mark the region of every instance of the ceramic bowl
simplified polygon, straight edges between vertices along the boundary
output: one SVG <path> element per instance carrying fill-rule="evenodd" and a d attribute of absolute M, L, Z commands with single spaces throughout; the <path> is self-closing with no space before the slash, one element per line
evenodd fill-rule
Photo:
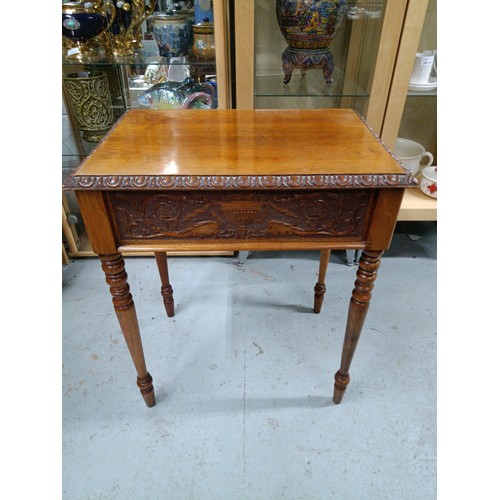
<path fill-rule="evenodd" d="M 420 188 L 423 193 L 433 198 L 437 198 L 437 166 L 428 166 L 422 170 L 422 177 L 420 183 Z"/>

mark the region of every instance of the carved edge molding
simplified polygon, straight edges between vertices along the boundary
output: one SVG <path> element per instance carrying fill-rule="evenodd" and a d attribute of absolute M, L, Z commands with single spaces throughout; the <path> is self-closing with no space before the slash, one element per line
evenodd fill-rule
<path fill-rule="evenodd" d="M 355 175 L 298 175 L 238 176 L 186 176 L 166 175 L 144 176 L 137 175 L 101 176 L 70 176 L 63 185 L 63 189 L 68 190 L 84 189 L 91 190 L 133 190 L 148 189 L 152 190 L 175 189 L 184 190 L 197 189 L 217 190 L 246 189 L 331 189 L 337 188 L 348 189 L 409 187 L 415 186 L 419 183 L 410 173 L 405 174 Z"/>

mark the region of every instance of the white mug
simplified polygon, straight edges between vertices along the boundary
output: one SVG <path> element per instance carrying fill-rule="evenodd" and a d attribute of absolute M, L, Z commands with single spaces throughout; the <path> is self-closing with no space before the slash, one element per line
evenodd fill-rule
<path fill-rule="evenodd" d="M 404 167 L 414 176 L 418 174 L 421 168 L 424 168 L 431 165 L 434 160 L 432 153 L 426 151 L 422 145 L 414 141 L 404 138 L 397 137 L 394 152 L 394 153 L 403 164 Z M 427 163 L 421 167 L 421 162 L 424 157 L 428 158 Z"/>
<path fill-rule="evenodd" d="M 411 83 L 416 84 L 424 84 L 429 82 L 429 78 L 433 68 L 436 69 L 435 64 L 435 51 L 428 50 L 416 54 L 415 62 L 410 80 Z"/>

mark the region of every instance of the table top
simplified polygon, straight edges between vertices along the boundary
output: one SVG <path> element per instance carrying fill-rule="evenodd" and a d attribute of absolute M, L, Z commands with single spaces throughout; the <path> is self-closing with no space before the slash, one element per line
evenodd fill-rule
<path fill-rule="evenodd" d="M 387 187 L 402 187 L 414 185 L 414 181 L 391 152 L 385 147 L 356 112 L 348 109 L 295 110 L 152 110 L 133 109 L 126 112 L 104 139 L 65 183 L 65 189 L 187 189 L 278 188 Z"/>

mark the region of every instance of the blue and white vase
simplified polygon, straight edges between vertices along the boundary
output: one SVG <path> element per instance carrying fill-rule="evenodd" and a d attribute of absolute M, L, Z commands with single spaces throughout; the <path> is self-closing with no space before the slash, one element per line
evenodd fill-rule
<path fill-rule="evenodd" d="M 154 16 L 152 27 L 153 35 L 158 45 L 160 55 L 167 58 L 183 56 L 188 55 L 188 49 L 190 41 L 192 37 L 191 22 L 184 16 L 176 15 L 158 14 Z"/>

